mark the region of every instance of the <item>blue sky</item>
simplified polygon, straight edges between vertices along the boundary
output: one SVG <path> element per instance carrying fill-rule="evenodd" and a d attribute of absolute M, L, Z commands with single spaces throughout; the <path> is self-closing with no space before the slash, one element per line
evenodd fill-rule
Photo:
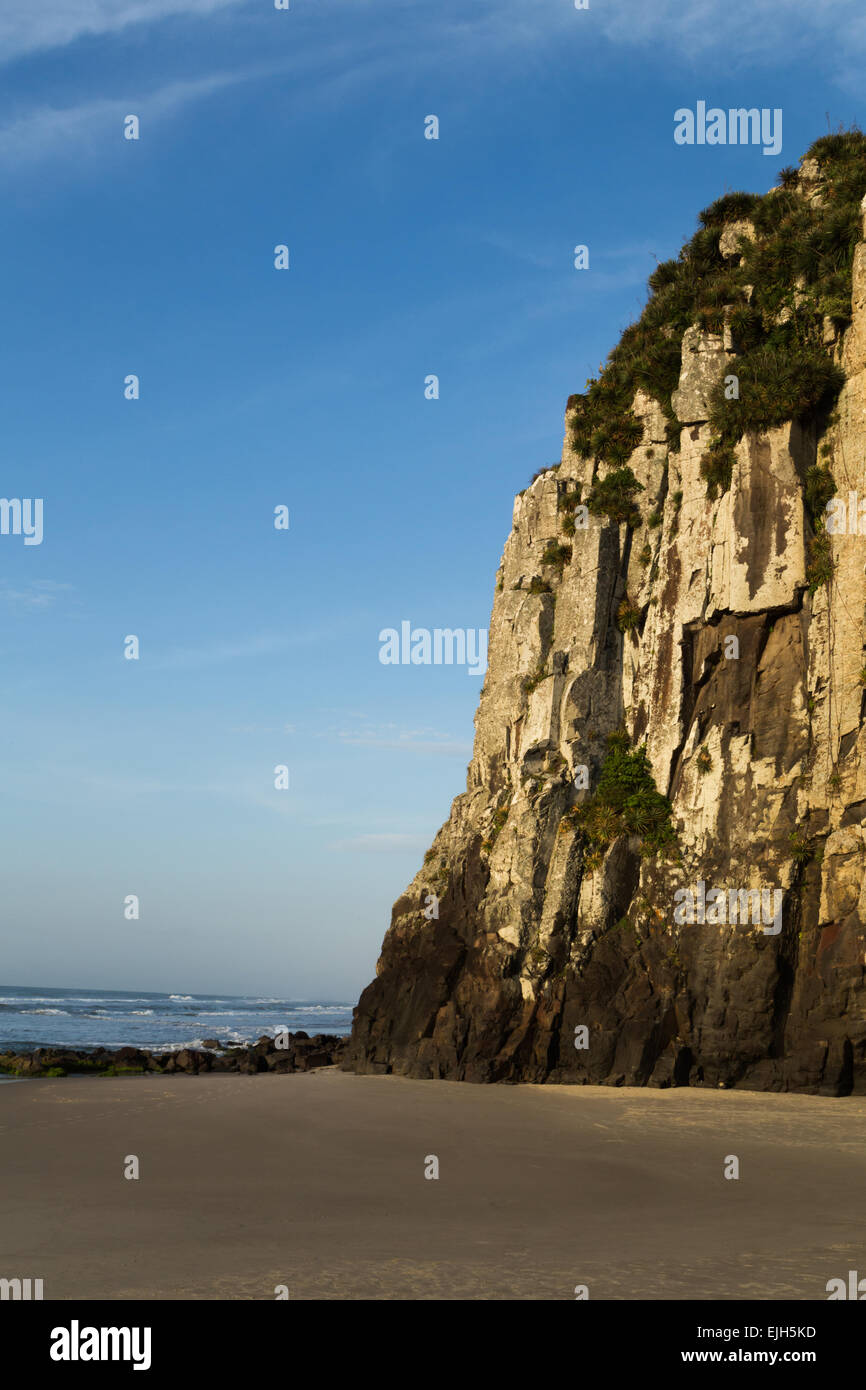
<path fill-rule="evenodd" d="M 0 535 L 0 714 L 3 730 L 2 978 L 7 982 L 350 998 L 370 979 L 391 908 L 464 782 L 480 680 L 462 668 L 380 665 L 378 633 L 409 618 L 416 627 L 486 628 L 514 493 L 561 452 L 563 409 L 642 307 L 647 275 L 692 233 L 698 209 L 733 187 L 762 191 L 828 126 L 860 120 L 866 24 L 860 1 L 591 0 L 587 12 L 566 1 L 294 0 L 286 13 L 267 0 L 5 0 L 0 20 L 0 174 L 3 184 L 2 495 L 45 499 L 43 544 Z M 674 110 L 697 104 L 783 108 L 785 138 L 778 158 L 753 147 L 682 148 L 673 143 Z M 573 270 L 572 247 L 590 247 L 590 270 Z M 275 271 L 273 247 L 289 244 L 291 269 Z M 140 637 L 140 661 L 123 660 L 125 635 Z M 122 139 L 127 114 L 140 116 L 141 139 Z M 274 765 L 290 767 L 289 791 L 274 790 Z M 440 400 L 424 400 L 426 374 L 440 376 Z M 289 532 L 272 528 L 277 504 L 290 508 Z M 140 376 L 140 400 L 123 399 L 127 374 Z M 440 117 L 440 140 L 424 140 L 426 115 Z M 124 920 L 123 901 L 139 895 L 140 920 Z"/>

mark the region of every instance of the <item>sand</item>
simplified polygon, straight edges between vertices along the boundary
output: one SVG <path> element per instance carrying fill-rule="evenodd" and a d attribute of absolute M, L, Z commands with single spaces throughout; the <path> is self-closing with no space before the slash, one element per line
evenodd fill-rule
<path fill-rule="evenodd" d="M 693 1090 L 657 1091 L 579 1087 L 491 1087 L 348 1075 L 331 1068 L 300 1075 L 47 1079 L 0 1086 L 0 1277 L 43 1278 L 46 1299 L 273 1299 L 276 1285 L 286 1285 L 292 1299 L 573 1299 L 576 1284 L 588 1286 L 590 1299 L 826 1299 L 826 1281 L 866 1267 L 865 1100 Z M 726 1155 L 740 1158 L 739 1180 L 723 1177 Z M 126 1156 L 139 1157 L 140 1179 L 123 1178 Z M 439 1180 L 424 1179 L 426 1156 L 439 1157 Z"/>

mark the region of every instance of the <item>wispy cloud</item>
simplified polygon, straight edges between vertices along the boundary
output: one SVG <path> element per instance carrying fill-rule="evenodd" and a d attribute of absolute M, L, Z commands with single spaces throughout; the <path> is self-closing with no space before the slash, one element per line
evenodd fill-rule
<path fill-rule="evenodd" d="M 66 46 L 82 38 L 117 34 L 133 26 L 152 23 L 172 17 L 203 17 L 244 4 L 244 0 L 46 0 L 3 0 L 0 17 L 0 61 L 5 62 L 31 54 Z"/>
<path fill-rule="evenodd" d="M 438 67 L 445 52 L 452 63 L 498 60 L 511 51 L 525 62 L 531 54 L 572 42 L 578 55 L 600 39 L 624 47 L 674 51 L 689 61 L 716 50 L 726 50 L 732 65 L 751 62 L 784 63 L 797 54 L 823 52 L 837 67 L 866 45 L 862 0 L 688 0 L 618 0 L 614 3 L 593 2 L 588 10 L 576 11 L 569 0 L 478 0 L 470 7 L 462 0 L 440 0 L 434 7 L 419 6 L 416 0 L 326 0 L 322 4 L 293 6 L 292 27 L 309 37 L 320 23 L 331 33 L 357 19 L 357 40 L 367 49 L 360 62 L 348 62 L 330 78 L 349 95 L 364 76 L 376 79 L 411 56 L 413 72 L 426 65 Z M 4 0 L 0 12 L 0 62 L 61 48 L 82 39 L 109 36 L 172 19 L 202 19 L 243 10 L 250 0 L 46 0 Z"/>
<path fill-rule="evenodd" d="M 295 628 L 279 626 L 256 633 L 204 640 L 199 643 L 159 649 L 156 641 L 149 640 L 149 660 L 155 669 L 171 669 L 194 668 L 236 661 L 254 660 L 261 656 L 320 647 L 326 648 L 344 634 L 351 634 L 355 628 L 355 619 L 347 612 L 329 622 L 327 630 L 318 625 Z M 294 731 L 289 725 L 280 723 L 283 732 Z"/>
<path fill-rule="evenodd" d="M 201 75 L 119 99 L 106 95 L 64 108 L 43 104 L 13 115 L 0 130 L 0 163 L 7 166 L 110 146 L 124 116 L 131 111 L 148 121 L 159 121 L 223 88 L 279 71 L 291 72 L 293 98 L 310 107 L 343 108 L 363 89 L 440 70 L 444 57 L 455 76 L 482 63 L 486 69 L 509 61 L 548 63 L 551 52 L 564 51 L 571 61 L 604 61 L 609 48 L 672 53 L 689 70 L 714 53 L 724 55 L 724 77 L 757 61 L 765 72 L 805 55 L 847 87 L 866 51 L 866 25 L 861 0 L 692 0 L 685 6 L 678 0 L 620 0 L 578 12 L 565 0 L 482 0 L 468 8 L 463 0 L 444 0 L 429 9 L 412 0 L 327 0 L 292 12 L 292 32 L 299 40 L 274 68 L 271 53 L 261 56 L 271 67 Z M 246 0 L 54 0 L 4 0 L 0 12 L 0 62 L 61 48 L 84 37 L 117 35 L 128 29 L 180 17 L 204 20 L 223 11 L 228 21 L 243 8 Z M 491 244 L 544 270 L 556 263 L 557 253 L 538 252 L 492 233 Z"/>
<path fill-rule="evenodd" d="M 160 121 L 172 116 L 189 104 L 259 75 L 261 69 L 251 69 L 230 73 L 215 73 L 195 79 L 168 84 L 145 95 L 120 99 L 97 99 L 69 107 L 36 106 L 0 126 L 0 164 L 7 166 L 30 164 L 50 157 L 92 154 L 122 143 L 122 122 L 127 114 L 136 114 L 144 125 Z"/>
<path fill-rule="evenodd" d="M 6 585 L 0 586 L 0 601 L 14 609 L 31 610 L 46 609 L 52 607 L 62 593 L 71 590 L 71 585 L 48 580 L 36 580 L 16 588 Z"/>
<path fill-rule="evenodd" d="M 280 633 L 263 633 L 245 639 L 216 641 L 192 647 L 175 648 L 154 657 L 153 669 L 187 669 L 244 660 L 250 660 L 284 650 L 293 644 L 293 640 Z"/>
<path fill-rule="evenodd" d="M 393 723 L 388 723 L 351 730 L 337 730 L 337 738 L 343 743 L 357 746 L 382 748 L 411 753 L 430 753 L 464 757 L 472 753 L 470 742 L 457 740 L 451 735 L 429 728 L 407 729 Z"/>
<path fill-rule="evenodd" d="M 383 9 L 379 0 L 345 0 L 356 10 L 367 11 L 368 23 L 377 12 L 384 13 L 391 30 L 413 44 L 412 65 L 439 64 L 446 53 L 450 67 L 466 62 L 496 63 L 512 55 L 519 58 L 523 66 L 553 49 L 567 61 L 594 60 L 599 56 L 599 40 L 623 48 L 673 54 L 690 66 L 713 53 L 725 53 L 725 68 L 719 79 L 756 62 L 775 68 L 805 55 L 841 78 L 848 71 L 851 61 L 866 48 L 866 29 L 861 0 L 687 0 L 592 0 L 589 10 L 576 11 L 570 0 L 478 0 L 470 7 L 462 0 L 440 0 L 434 7 L 419 7 L 416 0 L 393 0 Z M 394 23 L 394 9 L 410 9 L 416 17 L 415 24 Z"/>
<path fill-rule="evenodd" d="M 607 38 L 624 45 L 674 47 L 693 57 L 723 47 L 743 61 L 775 59 L 784 62 L 800 51 L 811 52 L 817 39 L 822 40 L 828 52 L 837 49 L 839 35 L 848 20 L 859 20 L 863 11 L 859 0 L 689 0 L 688 5 L 679 0 L 620 0 L 599 10 L 601 30 Z"/>
<path fill-rule="evenodd" d="M 684 4 L 682 0 L 593 0 L 588 10 L 576 11 L 569 0 L 488 0 L 471 8 L 451 0 L 433 7 L 444 38 L 468 52 L 480 52 L 492 58 L 506 49 L 527 55 L 552 43 L 559 46 L 573 39 L 577 51 L 587 51 L 598 37 L 620 46 L 674 52 L 688 61 L 722 49 L 729 55 L 729 68 L 756 61 L 777 66 L 798 55 L 823 51 L 835 66 L 843 60 L 838 35 L 862 48 L 865 32 L 861 0 L 691 0 Z"/>

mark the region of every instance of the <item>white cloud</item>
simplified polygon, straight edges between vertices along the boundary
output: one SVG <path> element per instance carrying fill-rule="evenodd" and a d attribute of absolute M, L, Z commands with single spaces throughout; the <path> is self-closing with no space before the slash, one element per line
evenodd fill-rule
<path fill-rule="evenodd" d="M 562 49 L 566 61 L 587 52 L 598 36 L 625 47 L 676 51 L 689 60 L 720 49 L 727 52 L 727 70 L 758 59 L 767 64 L 785 63 L 798 53 L 825 52 L 834 67 L 846 56 L 840 52 L 840 35 L 844 33 L 846 47 L 853 42 L 861 49 L 865 38 L 861 0 L 686 0 L 592 0 L 589 10 L 576 11 L 569 0 L 491 0 L 470 10 L 461 2 L 434 7 L 442 37 L 464 49 L 489 54 L 508 49 L 528 54 L 552 42 Z M 571 42 L 574 48 L 561 48 Z"/>
<path fill-rule="evenodd" d="M 577 12 L 567 0 L 480 0 L 471 8 L 462 0 L 444 0 L 431 8 L 419 7 L 416 0 L 350 0 L 332 0 L 326 5 L 299 6 L 292 16 L 293 33 L 304 38 L 268 70 L 291 72 L 297 97 L 303 87 L 304 106 L 345 107 L 359 88 L 439 69 L 444 59 L 455 72 L 516 62 L 536 62 L 541 80 L 552 52 L 563 54 L 565 63 L 606 62 L 610 47 L 673 55 L 684 64 L 686 78 L 699 70 L 705 83 L 708 55 L 722 63 L 718 78 L 730 84 L 731 73 L 760 62 L 762 74 L 804 55 L 846 87 L 851 87 L 866 48 L 866 29 L 861 0 L 689 0 L 617 0 Z M 55 154 L 79 156 L 88 147 L 106 149 L 115 127 L 130 110 L 154 122 L 219 89 L 268 72 L 259 69 L 209 75 L 160 87 L 149 95 L 97 98 L 65 109 L 44 104 L 11 118 L 0 130 L 0 162 L 9 167 Z M 118 34 L 130 27 L 178 17 L 199 18 L 240 10 L 243 0 L 0 0 L 0 62 L 61 47 L 86 36 Z M 545 268 L 554 252 L 539 253 L 502 240 L 501 249 Z M 404 10 L 406 18 L 394 24 L 395 10 Z"/>
<path fill-rule="evenodd" d="M 120 33 L 131 26 L 154 22 L 176 16 L 202 17 L 241 4 L 245 0 L 3 0 L 0 14 L 0 62 L 47 50 L 65 46 L 81 38 Z"/>
<path fill-rule="evenodd" d="M 430 728 L 406 729 L 392 723 L 382 725 L 363 727 L 356 730 L 337 730 L 337 737 L 343 743 L 358 746 L 374 747 L 414 753 L 431 753 L 465 757 L 471 755 L 471 743 L 456 740 L 450 735 Z"/>
<path fill-rule="evenodd" d="M 576 11 L 569 0 L 478 0 L 470 7 L 462 0 L 444 0 L 429 9 L 407 0 L 330 0 L 330 4 L 298 8 L 291 17 L 294 28 L 309 37 L 317 24 L 347 26 L 346 10 L 359 23 L 355 60 L 345 62 L 330 80 L 351 90 L 353 84 L 406 68 L 438 67 L 445 53 L 452 65 L 464 60 L 493 62 L 509 51 L 525 60 L 551 45 L 576 60 L 601 38 L 625 47 L 677 51 L 688 60 L 720 49 L 727 52 L 727 69 L 758 59 L 769 64 L 784 63 L 797 53 L 825 53 L 835 70 L 852 58 L 851 47 L 862 53 L 866 38 L 861 0 L 687 0 L 600 0 L 585 11 Z M 175 18 L 202 19 L 243 8 L 250 0 L 3 0 L 0 9 L 0 62 L 67 46 L 79 39 L 120 34 L 127 29 Z"/>
<path fill-rule="evenodd" d="M 49 580 L 36 580 L 16 588 L 6 585 L 0 587 L 0 600 L 11 607 L 30 611 L 49 608 L 54 604 L 60 594 L 71 589 L 70 585 Z"/>
<path fill-rule="evenodd" d="M 513 53 L 524 66 L 549 48 L 556 50 L 558 63 L 571 64 L 597 60 L 599 38 L 624 48 L 648 49 L 659 64 L 663 53 L 675 53 L 688 62 L 715 53 L 725 53 L 725 65 L 718 78 L 723 81 L 733 70 L 760 60 L 767 68 L 785 64 L 798 54 L 827 58 L 826 67 L 838 75 L 852 58 L 851 46 L 862 53 L 866 40 L 861 0 L 684 0 L 592 0 L 589 10 L 576 11 L 571 0 L 477 0 L 471 7 L 463 0 L 442 0 L 425 11 L 415 0 L 390 0 L 383 13 L 392 33 L 405 33 L 412 46 L 413 70 L 425 64 L 438 66 L 446 53 L 450 67 L 465 61 L 493 62 Z M 376 12 L 382 13 L 381 0 L 351 0 L 352 10 L 366 10 L 368 29 Z M 416 24 L 393 24 L 393 9 L 413 10 Z"/>
<path fill-rule="evenodd" d="M 84 152 L 122 146 L 122 123 L 127 113 L 139 116 L 143 126 L 172 115 L 190 102 L 204 98 L 219 90 L 246 80 L 257 73 L 245 71 L 234 74 L 212 74 L 195 80 L 172 83 L 143 96 L 120 99 L 99 99 L 69 107 L 38 106 L 0 127 L 0 163 L 7 166 L 23 164 L 58 155 L 79 157 Z"/>
<path fill-rule="evenodd" d="M 620 0 L 604 7 L 599 25 L 606 37 L 620 43 L 635 46 L 651 44 L 676 47 L 689 56 L 698 56 L 713 49 L 724 48 L 741 60 L 777 58 L 786 61 L 798 50 L 811 51 L 818 37 L 823 39 L 828 52 L 837 50 L 840 27 L 847 16 L 853 21 L 861 11 L 860 0 L 690 0 L 686 5 L 679 0 Z"/>

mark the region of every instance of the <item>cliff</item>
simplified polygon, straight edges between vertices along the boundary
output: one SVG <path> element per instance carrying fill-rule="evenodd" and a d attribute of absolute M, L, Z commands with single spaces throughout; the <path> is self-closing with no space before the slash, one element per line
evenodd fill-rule
<path fill-rule="evenodd" d="M 356 1009 L 346 1067 L 472 1081 L 734 1086 L 838 1095 L 866 1091 L 866 734 L 864 730 L 866 563 L 866 411 L 866 136 L 848 132 L 822 138 L 768 195 L 730 194 L 706 209 L 691 243 L 652 274 L 648 305 L 583 394 L 569 399 L 563 457 L 519 495 L 496 582 L 486 673 L 467 783 L 414 880 L 395 905 L 376 974 Z M 432 893 L 438 897 L 438 918 L 424 911 Z"/>

